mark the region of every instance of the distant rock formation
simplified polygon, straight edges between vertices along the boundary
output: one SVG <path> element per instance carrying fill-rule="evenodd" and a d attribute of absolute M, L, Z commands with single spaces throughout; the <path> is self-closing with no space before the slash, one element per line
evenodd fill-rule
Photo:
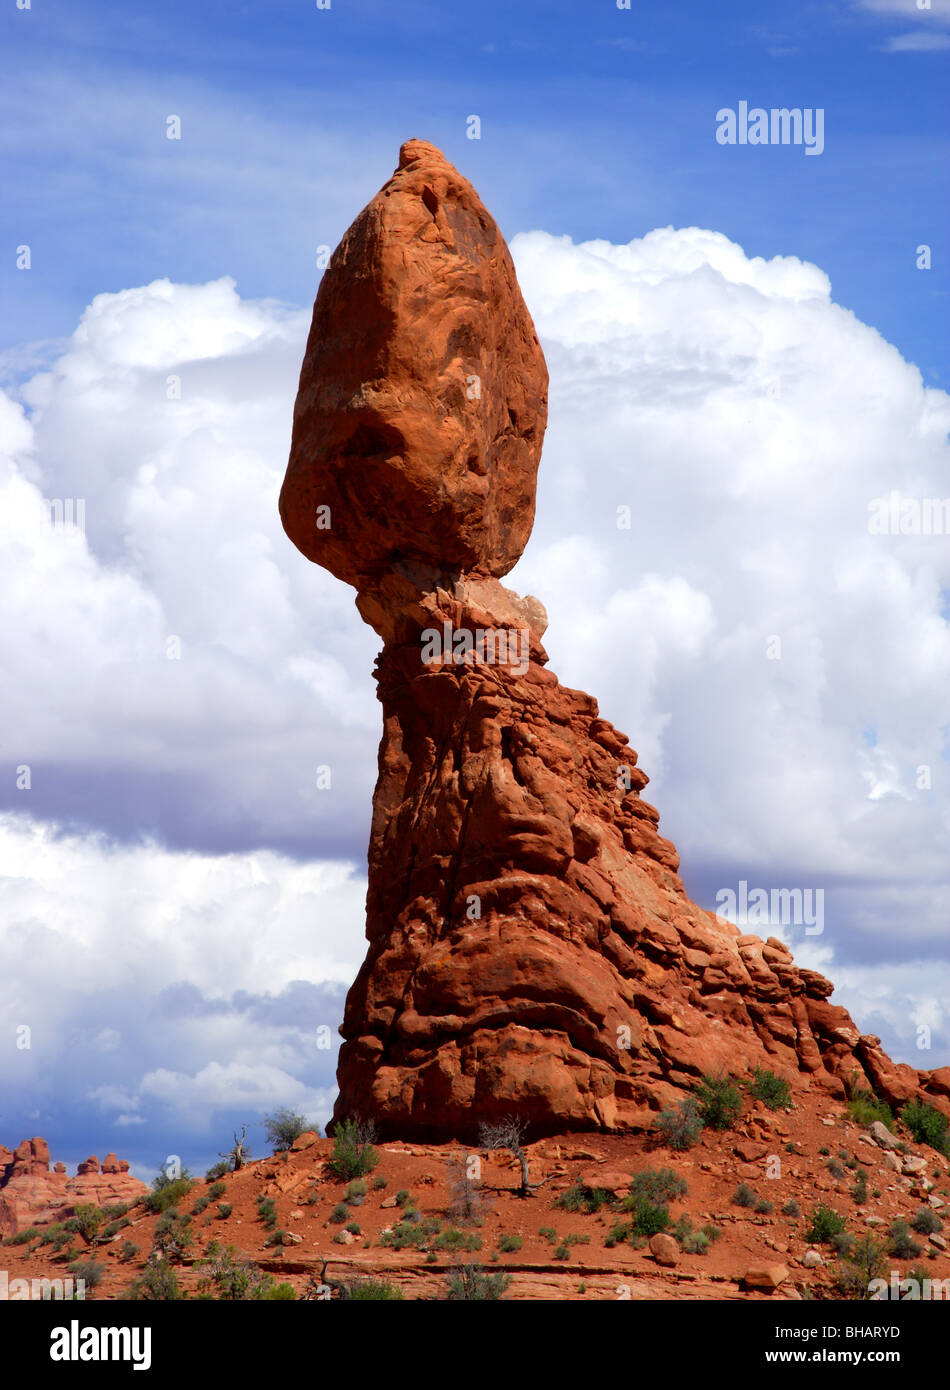
<path fill-rule="evenodd" d="M 98 1158 L 94 1155 L 78 1165 L 76 1178 L 68 1178 L 65 1165 L 57 1161 L 51 1172 L 49 1147 L 43 1138 L 23 1140 L 13 1152 L 0 1144 L 0 1236 L 12 1235 L 31 1226 L 41 1227 L 66 1218 L 81 1204 L 107 1205 L 132 1201 L 148 1190 L 147 1186 L 129 1173 L 129 1164 L 111 1152 L 100 1166 Z"/>
<path fill-rule="evenodd" d="M 677 851 L 658 831 L 658 813 L 641 795 L 648 781 L 627 738 L 602 717 L 590 695 L 563 687 L 546 667 L 544 607 L 498 583 L 518 559 L 532 529 L 537 468 L 546 421 L 547 368 L 504 241 L 471 185 L 430 145 L 413 139 L 400 150 L 399 168 L 348 230 L 320 282 L 295 410 L 292 447 L 280 503 L 284 529 L 304 554 L 356 588 L 359 612 L 385 640 L 375 671 L 384 722 L 369 850 L 368 955 L 346 1002 L 335 1118 L 373 1115 L 385 1135 L 437 1139 L 474 1136 L 480 1123 L 518 1114 L 537 1135 L 573 1129 L 628 1130 L 644 1125 L 706 1072 L 743 1072 L 757 1064 L 841 1098 L 852 1076 L 896 1104 L 921 1091 L 950 1114 L 950 1068 L 927 1074 L 889 1061 L 875 1036 L 862 1036 L 846 1011 L 827 1002 L 833 986 L 816 972 L 796 967 L 785 944 L 745 934 L 689 901 L 679 877 Z"/>

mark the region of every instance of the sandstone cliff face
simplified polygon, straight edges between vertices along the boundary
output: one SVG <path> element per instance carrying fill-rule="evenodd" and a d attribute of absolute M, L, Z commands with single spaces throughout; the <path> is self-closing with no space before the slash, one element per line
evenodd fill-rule
<path fill-rule="evenodd" d="M 852 1075 L 898 1104 L 920 1090 L 950 1112 L 950 1075 L 895 1066 L 829 997 L 833 985 L 813 971 L 798 969 L 782 942 L 748 936 L 690 902 L 682 886 L 675 848 L 658 833 L 658 813 L 641 795 L 648 782 L 626 737 L 601 717 L 591 696 L 562 687 L 546 666 L 543 606 L 498 584 L 522 551 L 532 524 L 535 476 L 545 423 L 546 369 L 503 241 L 476 194 L 433 147 L 413 140 L 401 152 L 399 170 L 350 228 L 321 284 L 303 368 L 281 510 L 287 532 L 304 553 L 356 587 L 359 611 L 386 640 L 375 671 L 384 720 L 369 853 L 368 955 L 346 1003 L 335 1118 L 372 1115 L 385 1135 L 472 1138 L 482 1122 L 518 1114 L 536 1135 L 572 1129 L 630 1130 L 642 1126 L 704 1071 L 741 1073 L 758 1064 L 841 1097 Z M 473 402 L 459 386 L 475 367 L 482 394 Z M 314 524 L 321 506 L 329 507 L 329 528 Z"/>

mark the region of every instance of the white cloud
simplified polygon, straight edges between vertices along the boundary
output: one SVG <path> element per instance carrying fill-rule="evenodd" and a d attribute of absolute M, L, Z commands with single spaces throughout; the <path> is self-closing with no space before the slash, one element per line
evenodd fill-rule
<path fill-rule="evenodd" d="M 922 52 L 941 51 L 950 48 L 950 34 L 921 31 L 913 31 L 900 36 L 890 38 L 883 46 L 884 50 L 890 52 Z"/>

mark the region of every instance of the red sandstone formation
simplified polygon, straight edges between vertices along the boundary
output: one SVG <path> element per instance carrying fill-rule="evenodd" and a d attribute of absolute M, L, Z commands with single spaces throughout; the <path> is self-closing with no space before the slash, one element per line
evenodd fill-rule
<path fill-rule="evenodd" d="M 89 1203 L 101 1206 L 134 1200 L 149 1189 L 145 1184 L 130 1175 L 128 1162 L 110 1154 L 100 1169 L 98 1158 L 93 1156 L 78 1165 L 76 1177 L 69 1179 L 64 1164 L 57 1162 L 50 1172 L 48 1144 L 41 1137 L 23 1141 L 13 1152 L 0 1145 L 0 1236 L 10 1235 L 32 1226 L 41 1227 L 55 1221 L 60 1221 L 71 1215 L 77 1205 Z"/>
<path fill-rule="evenodd" d="M 399 169 L 348 230 L 321 283 L 301 377 L 281 513 L 287 533 L 303 553 L 356 587 L 358 609 L 386 641 L 375 670 L 384 723 L 369 851 L 368 955 L 346 1002 L 336 1118 L 373 1115 L 386 1135 L 470 1138 L 482 1122 L 517 1113 L 536 1135 L 570 1129 L 634 1130 L 706 1072 L 743 1073 L 756 1064 L 839 1097 L 853 1075 L 896 1104 L 921 1091 L 950 1114 L 950 1069 L 925 1074 L 889 1061 L 875 1037 L 862 1036 L 822 975 L 796 967 L 785 944 L 745 934 L 689 901 L 677 872 L 677 851 L 658 833 L 658 813 L 641 795 L 648 782 L 626 737 L 600 716 L 594 698 L 562 686 L 546 667 L 543 606 L 498 584 L 520 555 L 533 523 L 535 476 L 546 419 L 546 368 L 504 241 L 472 188 L 431 145 L 411 140 L 400 152 Z"/>

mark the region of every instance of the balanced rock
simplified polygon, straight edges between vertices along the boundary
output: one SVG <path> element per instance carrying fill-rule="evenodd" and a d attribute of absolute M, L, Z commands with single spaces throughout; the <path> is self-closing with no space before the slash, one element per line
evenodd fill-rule
<path fill-rule="evenodd" d="M 757 1065 L 841 1101 L 854 1078 L 895 1104 L 919 1092 L 950 1114 L 946 1078 L 891 1064 L 873 1035 L 861 1035 L 846 1010 L 827 1002 L 834 986 L 817 972 L 797 967 L 783 942 L 746 934 L 690 901 L 679 878 L 677 850 L 658 831 L 659 814 L 642 796 L 648 781 L 626 736 L 602 717 L 592 696 L 562 686 L 546 665 L 544 607 L 501 586 L 532 530 L 536 474 L 546 420 L 546 366 L 506 246 L 473 189 L 431 144 L 404 144 L 396 172 L 343 236 L 319 289 L 296 402 L 290 460 L 279 503 L 285 530 L 304 554 L 356 588 L 359 612 L 385 640 L 375 671 L 383 723 L 368 859 L 367 956 L 346 1001 L 335 1118 L 372 1117 L 384 1138 L 475 1139 L 482 1123 L 519 1116 L 534 1137 L 566 1131 L 641 1129 L 708 1071 L 743 1075 Z"/>
<path fill-rule="evenodd" d="M 533 525 L 535 482 L 546 418 L 548 377 L 544 357 L 519 289 L 512 260 L 499 230 L 468 181 L 429 143 L 413 139 L 402 146 L 394 175 L 355 220 L 329 262 L 320 284 L 295 407 L 291 456 L 279 503 L 284 527 L 302 552 L 363 592 L 401 568 L 502 576 L 517 562 Z"/>

